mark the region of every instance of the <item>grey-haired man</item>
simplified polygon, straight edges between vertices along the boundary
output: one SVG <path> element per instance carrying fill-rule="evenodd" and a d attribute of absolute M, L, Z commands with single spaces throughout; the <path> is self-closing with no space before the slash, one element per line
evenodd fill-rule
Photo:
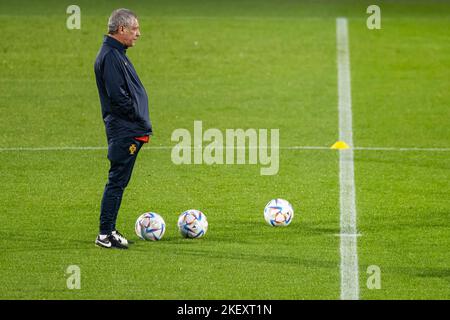
<path fill-rule="evenodd" d="M 101 206 L 99 234 L 94 242 L 98 247 L 109 248 L 113 247 L 123 249 L 128 248 L 129 241 L 116 229 L 116 222 L 124 191 L 130 180 L 136 158 L 143 144 L 148 142 L 152 132 L 152 127 L 149 116 L 147 94 L 131 62 L 126 55 L 126 49 L 133 46 L 140 35 L 139 23 L 136 15 L 128 9 L 117 9 L 111 15 L 108 22 L 108 35 L 104 35 L 104 40 L 96 59 L 94 68 L 108 144 L 108 158 L 110 162 L 108 181 L 104 190 Z"/>

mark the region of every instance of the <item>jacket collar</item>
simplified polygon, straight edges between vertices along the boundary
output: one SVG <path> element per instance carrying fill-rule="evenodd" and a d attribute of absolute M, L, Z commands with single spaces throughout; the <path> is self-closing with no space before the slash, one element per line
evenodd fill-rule
<path fill-rule="evenodd" d="M 120 52 L 125 53 L 126 53 L 126 51 L 127 47 L 117 40 L 111 36 L 105 35 L 104 38 L 104 44 L 115 48 L 119 50 Z"/>

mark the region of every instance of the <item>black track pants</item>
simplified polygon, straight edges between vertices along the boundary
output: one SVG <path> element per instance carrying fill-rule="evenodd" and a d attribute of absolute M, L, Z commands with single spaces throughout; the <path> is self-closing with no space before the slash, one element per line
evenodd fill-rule
<path fill-rule="evenodd" d="M 108 181 L 105 187 L 101 204 L 100 223 L 100 234 L 110 234 L 116 227 L 116 222 L 124 191 L 130 180 L 135 162 L 138 154 L 143 144 L 143 142 L 134 139 L 131 137 L 108 142 L 108 158 L 110 162 L 110 168 L 108 177 Z"/>

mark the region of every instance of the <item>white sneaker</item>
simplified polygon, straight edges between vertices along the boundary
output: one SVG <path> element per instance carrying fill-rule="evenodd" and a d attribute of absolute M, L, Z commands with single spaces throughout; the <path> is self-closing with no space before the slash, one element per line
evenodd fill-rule
<path fill-rule="evenodd" d="M 119 243 L 125 246 L 128 246 L 128 241 L 119 231 L 115 230 L 113 232 L 112 230 L 111 236 L 115 238 Z"/>
<path fill-rule="evenodd" d="M 95 245 L 100 247 L 107 248 L 111 248 L 112 246 L 112 245 L 108 237 L 109 236 L 103 237 L 102 238 L 99 234 L 96 239 L 95 241 Z"/>

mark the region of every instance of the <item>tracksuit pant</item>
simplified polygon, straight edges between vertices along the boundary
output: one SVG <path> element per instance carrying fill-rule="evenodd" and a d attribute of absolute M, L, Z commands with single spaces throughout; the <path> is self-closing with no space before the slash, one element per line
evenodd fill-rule
<path fill-rule="evenodd" d="M 143 144 L 143 142 L 136 140 L 132 137 L 128 137 L 108 142 L 108 158 L 110 162 L 108 181 L 105 187 L 101 204 L 100 223 L 100 234 L 109 234 L 116 229 L 116 222 L 124 191 L 130 180 L 135 162 L 138 154 Z"/>

